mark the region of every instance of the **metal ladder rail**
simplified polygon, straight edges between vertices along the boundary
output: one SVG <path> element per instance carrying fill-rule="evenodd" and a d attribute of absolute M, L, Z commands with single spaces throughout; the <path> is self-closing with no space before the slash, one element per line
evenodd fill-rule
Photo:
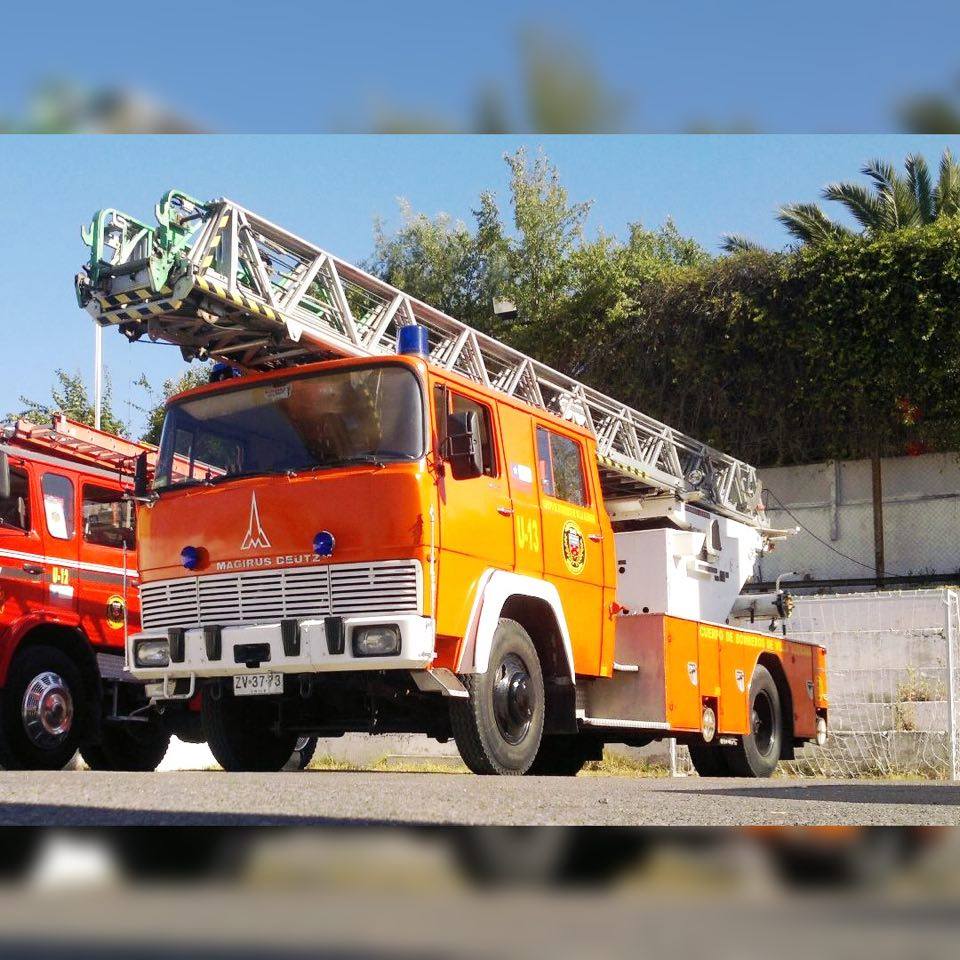
<path fill-rule="evenodd" d="M 91 273 L 99 278 L 99 286 L 77 291 L 99 323 L 138 324 L 153 338 L 167 340 L 251 367 L 270 367 L 322 356 L 368 356 L 392 352 L 396 327 L 417 322 L 428 328 L 432 362 L 589 428 L 596 435 L 601 469 L 620 475 L 627 484 L 697 498 L 703 507 L 758 525 L 759 486 L 754 469 L 495 340 L 227 199 L 201 204 L 184 197 L 180 216 L 158 205 L 159 230 L 144 238 L 142 223 L 112 210 L 101 212 L 100 234 L 115 234 L 115 261 L 105 264 L 94 244 Z M 170 265 L 165 277 L 153 260 L 165 255 Z M 177 245 L 181 256 L 170 257 L 170 247 Z"/>

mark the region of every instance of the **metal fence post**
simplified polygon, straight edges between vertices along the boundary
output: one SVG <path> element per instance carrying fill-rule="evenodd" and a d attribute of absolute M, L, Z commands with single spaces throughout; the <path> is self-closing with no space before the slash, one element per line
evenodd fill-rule
<path fill-rule="evenodd" d="M 950 769 L 951 780 L 960 779 L 960 769 L 958 769 L 958 751 L 956 723 L 956 655 L 955 646 L 958 641 L 958 626 L 957 621 L 960 616 L 960 596 L 955 590 L 949 589 L 944 592 L 947 611 L 947 628 L 946 632 L 947 648 L 948 692 L 948 726 Z"/>

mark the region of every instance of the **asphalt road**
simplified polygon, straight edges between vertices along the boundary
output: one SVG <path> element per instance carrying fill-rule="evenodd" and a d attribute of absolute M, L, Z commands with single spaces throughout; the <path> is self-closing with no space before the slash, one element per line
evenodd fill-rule
<path fill-rule="evenodd" d="M 960 783 L 804 780 L 648 779 L 606 777 L 550 778 L 487 778 L 468 775 L 382 772 L 368 773 L 314 771 L 272 774 L 229 774 L 211 771 L 140 774 L 70 771 L 66 772 L 0 772 L 0 824 L 70 825 L 155 824 L 185 825 L 348 824 L 358 823 L 552 825 L 683 825 L 694 826 L 768 824 L 821 825 L 960 825 Z"/>

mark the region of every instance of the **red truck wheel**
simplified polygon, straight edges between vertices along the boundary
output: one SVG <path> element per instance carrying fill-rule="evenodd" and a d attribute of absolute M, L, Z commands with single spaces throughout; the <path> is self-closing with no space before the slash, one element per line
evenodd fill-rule
<path fill-rule="evenodd" d="M 166 754 L 170 740 L 170 734 L 156 721 L 137 723 L 112 723 L 104 721 L 100 743 L 81 746 L 81 757 L 90 769 L 108 771 L 152 772 L 159 766 Z"/>
<path fill-rule="evenodd" d="M 73 757 L 81 739 L 81 726 L 87 714 L 87 698 L 79 668 L 69 656 L 57 648 L 43 645 L 25 647 L 14 658 L 4 688 L 0 694 L 0 765 L 7 769 L 34 769 L 61 770 Z"/>

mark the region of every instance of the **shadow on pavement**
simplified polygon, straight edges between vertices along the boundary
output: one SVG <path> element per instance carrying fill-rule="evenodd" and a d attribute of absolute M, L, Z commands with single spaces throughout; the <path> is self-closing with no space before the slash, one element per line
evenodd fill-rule
<path fill-rule="evenodd" d="M 813 802 L 902 805 L 941 806 L 960 806 L 960 787 L 923 782 L 904 784 L 879 783 L 815 784 L 804 785 L 792 783 L 781 785 L 774 782 L 759 783 L 749 787 L 729 788 L 724 787 L 710 788 L 711 779 L 705 779 L 703 788 L 680 788 L 662 792 L 693 794 L 708 797 L 726 797 L 762 800 L 797 800 Z"/>

